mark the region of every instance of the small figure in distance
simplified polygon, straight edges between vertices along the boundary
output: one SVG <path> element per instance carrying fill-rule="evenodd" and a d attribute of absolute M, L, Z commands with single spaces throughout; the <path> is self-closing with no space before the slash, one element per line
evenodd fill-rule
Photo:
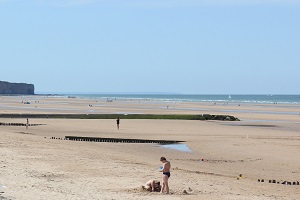
<path fill-rule="evenodd" d="M 28 129 L 29 123 L 28 117 L 27 119 L 26 125 L 26 129 Z"/>
<path fill-rule="evenodd" d="M 143 189 L 154 192 L 159 192 L 161 188 L 160 183 L 159 181 L 155 180 L 150 180 L 146 182 L 142 187 Z"/>
<path fill-rule="evenodd" d="M 117 126 L 118 131 L 119 130 L 120 120 L 120 118 L 118 116 L 116 120 Z"/>
<path fill-rule="evenodd" d="M 160 168 L 160 172 L 164 172 L 163 173 L 162 185 L 160 193 L 162 194 L 165 188 L 167 194 L 169 194 L 169 189 L 168 180 L 171 174 L 170 173 L 171 165 L 169 161 L 167 161 L 165 157 L 161 157 L 160 160 L 163 164 L 162 168 Z"/>

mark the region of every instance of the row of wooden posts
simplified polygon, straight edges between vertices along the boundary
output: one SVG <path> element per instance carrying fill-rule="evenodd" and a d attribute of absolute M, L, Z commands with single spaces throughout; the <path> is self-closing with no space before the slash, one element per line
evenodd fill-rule
<path fill-rule="evenodd" d="M 271 180 L 267 181 L 270 183 L 274 183 L 288 185 L 300 185 L 299 181 L 292 181 L 294 182 L 286 181 L 282 181 Z M 258 182 L 265 182 L 265 180 L 263 179 L 258 179 Z"/>
<path fill-rule="evenodd" d="M 27 124 L 25 123 L 6 123 L 0 122 L 0 126 L 26 126 Z M 44 125 L 42 124 L 28 124 L 28 125 L 29 126 L 33 126 Z"/>
<path fill-rule="evenodd" d="M 65 140 L 79 141 L 98 142 L 102 142 L 121 143 L 150 143 L 169 144 L 173 144 L 183 142 L 185 141 L 166 140 L 155 140 L 141 139 L 137 139 L 119 138 L 109 138 L 91 137 L 72 136 L 65 136 Z M 59 139 L 54 137 L 53 137 L 50 139 Z"/>

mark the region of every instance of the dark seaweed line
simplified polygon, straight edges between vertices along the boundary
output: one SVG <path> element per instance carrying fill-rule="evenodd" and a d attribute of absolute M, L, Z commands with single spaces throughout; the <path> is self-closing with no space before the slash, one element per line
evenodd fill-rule
<path fill-rule="evenodd" d="M 207 114 L 193 115 L 170 115 L 148 114 L 129 114 L 125 115 L 119 114 L 0 114 L 0 118 L 42 118 L 75 119 L 114 119 L 117 117 L 119 117 L 123 119 L 159 119 L 180 120 L 214 120 L 235 121 L 239 121 L 239 119 L 233 116 L 227 115 L 211 115 Z"/>

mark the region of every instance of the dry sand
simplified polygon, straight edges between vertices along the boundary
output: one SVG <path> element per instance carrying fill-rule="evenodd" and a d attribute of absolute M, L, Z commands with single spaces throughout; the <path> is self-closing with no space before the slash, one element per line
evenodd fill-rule
<path fill-rule="evenodd" d="M 0 199 L 158 199 L 186 199 L 190 200 L 207 199 L 228 199 L 232 200 L 269 199 L 280 199 L 292 200 L 300 199 L 300 185 L 269 184 L 268 180 L 285 181 L 300 181 L 300 126 L 299 105 L 264 105 L 244 104 L 239 106 L 234 104 L 229 105 L 206 103 L 197 103 L 117 100 L 113 102 L 109 102 L 90 99 L 74 99 L 40 96 L 18 97 L 0 97 L 0 113 L 111 113 L 124 114 L 128 113 L 199 114 L 229 114 L 241 118 L 241 122 L 155 120 L 125 120 L 121 118 L 120 130 L 117 130 L 115 120 L 49 119 L 29 119 L 30 123 L 46 125 L 26 127 L 0 126 Z M 187 152 L 169 149 L 156 144 L 138 144 L 85 142 L 49 139 L 56 136 L 64 139 L 65 135 L 126 138 L 184 140 L 192 152 Z M 161 179 L 161 173 L 157 171 L 161 164 L 158 159 L 163 155 L 171 162 L 172 166 L 170 181 L 170 195 L 163 195 L 141 191 L 140 186 L 150 179 Z M 15 122 L 26 123 L 25 119 L 15 119 L 1 118 L 0 122 Z M 28 100 L 32 104 L 22 104 L 21 100 Z M 265 179 L 264 183 L 258 182 L 258 179 Z M 185 189 L 188 194 L 182 194 Z"/>

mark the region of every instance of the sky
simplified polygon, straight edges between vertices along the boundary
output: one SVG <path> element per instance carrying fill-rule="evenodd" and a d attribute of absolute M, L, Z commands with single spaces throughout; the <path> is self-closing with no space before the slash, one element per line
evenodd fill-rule
<path fill-rule="evenodd" d="M 300 72 L 300 0 L 25 0 L 0 0 L 0 81 L 34 83 L 36 93 L 172 93 L 195 94 L 300 94 L 299 80 Z"/>

